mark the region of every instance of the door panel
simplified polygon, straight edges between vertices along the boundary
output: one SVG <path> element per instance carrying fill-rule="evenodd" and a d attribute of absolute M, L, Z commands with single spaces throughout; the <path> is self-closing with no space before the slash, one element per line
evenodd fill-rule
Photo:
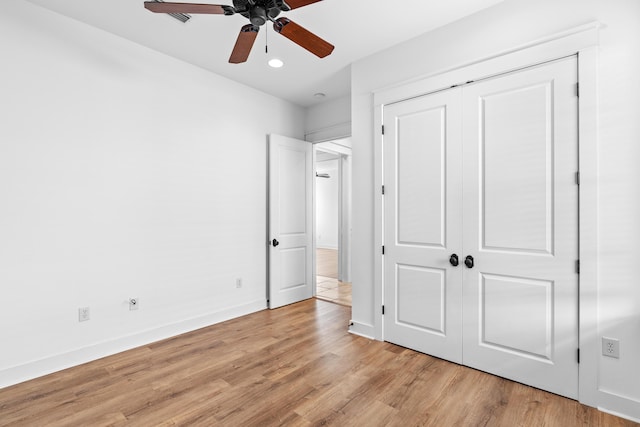
<path fill-rule="evenodd" d="M 551 210 L 553 201 L 553 183 L 552 80 L 537 84 L 517 86 L 500 92 L 484 95 L 479 98 L 479 114 L 482 118 L 480 123 L 482 135 L 479 139 L 481 159 L 480 186 L 483 192 L 482 209 L 482 240 L 484 249 L 494 249 L 551 254 L 552 226 Z"/>
<path fill-rule="evenodd" d="M 312 232 L 312 152 L 310 143 L 277 135 L 271 135 L 269 141 L 269 231 L 271 242 L 269 253 L 269 308 L 275 308 L 313 297 Z M 273 244 L 273 239 L 277 240 L 277 245 Z"/>
<path fill-rule="evenodd" d="M 443 104 L 432 108 L 396 117 L 397 143 L 397 181 L 398 243 L 405 245 L 417 245 L 444 248 L 445 201 L 446 165 L 446 130 L 444 126 L 446 118 L 446 109 Z M 424 141 L 416 144 L 415 141 Z"/>
<path fill-rule="evenodd" d="M 445 283 L 446 271 L 442 269 L 436 269 L 404 265 L 398 264 L 396 281 L 397 285 L 397 321 L 398 325 L 421 329 L 429 333 L 445 334 L 445 326 L 446 300 Z"/>
<path fill-rule="evenodd" d="M 385 135 L 384 141 L 385 219 L 385 255 L 384 259 L 385 295 L 384 334 L 388 341 L 454 361 L 461 361 L 461 304 L 461 266 L 453 267 L 449 262 L 450 255 L 461 248 L 461 167 L 460 90 L 452 90 L 431 96 L 422 97 L 385 107 L 384 114 Z"/>
<path fill-rule="evenodd" d="M 486 347 L 492 347 L 500 351 L 511 352 L 526 357 L 531 357 L 546 361 L 551 361 L 553 322 L 552 312 L 553 304 L 553 283 L 549 281 L 525 279 L 514 277 L 499 276 L 483 274 L 481 278 L 480 291 L 481 297 L 480 344 Z"/>
<path fill-rule="evenodd" d="M 474 257 L 475 267 L 464 269 L 464 364 L 569 397 L 577 397 L 578 281 L 575 266 L 578 255 L 578 190 L 574 180 L 577 164 L 577 98 L 574 91 L 577 78 L 577 59 L 571 58 L 470 85 L 463 89 L 464 198 L 463 239 L 464 255 Z"/>
<path fill-rule="evenodd" d="M 307 172 L 306 158 L 307 154 L 303 149 L 304 147 L 292 147 L 280 145 L 277 150 L 278 170 L 278 190 L 280 198 L 279 221 L 280 236 L 294 236 L 304 234 L 308 231 L 306 221 L 306 179 L 301 179 Z"/>
<path fill-rule="evenodd" d="M 307 283 L 307 274 L 306 261 L 307 251 L 305 247 L 296 247 L 294 248 L 280 249 L 280 265 L 281 275 L 280 286 L 279 288 L 281 292 L 289 291 L 296 288 L 302 287 L 306 287 Z"/>

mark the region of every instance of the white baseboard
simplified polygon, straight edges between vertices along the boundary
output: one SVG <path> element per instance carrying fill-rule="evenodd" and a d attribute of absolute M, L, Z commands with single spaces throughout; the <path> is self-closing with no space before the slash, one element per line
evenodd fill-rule
<path fill-rule="evenodd" d="M 600 389 L 598 395 L 598 409 L 603 412 L 604 412 L 639 423 L 640 423 L 640 401 L 633 398 L 610 391 Z"/>
<path fill-rule="evenodd" d="M 266 300 L 259 300 L 193 318 L 187 319 L 130 335 L 99 343 L 42 359 L 28 362 L 23 364 L 5 369 L 0 371 L 0 389 L 59 371 L 108 356 L 205 327 L 228 320 L 263 310 L 267 308 Z"/>
<path fill-rule="evenodd" d="M 610 410 L 606 408 L 600 407 L 598 407 L 598 410 L 615 416 L 621 418 L 637 423 L 640 423 L 640 418 L 635 418 L 630 416 L 626 414 L 615 411 Z"/>
<path fill-rule="evenodd" d="M 375 339 L 375 331 L 373 325 L 370 325 L 353 321 L 352 319 L 350 322 L 349 333 L 367 338 L 373 340 Z"/>

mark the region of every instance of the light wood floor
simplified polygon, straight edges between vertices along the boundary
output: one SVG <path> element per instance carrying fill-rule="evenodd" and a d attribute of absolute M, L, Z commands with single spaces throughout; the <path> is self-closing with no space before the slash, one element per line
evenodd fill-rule
<path fill-rule="evenodd" d="M 576 402 L 390 344 L 373 341 L 346 333 L 351 309 L 338 305 L 312 299 L 272 311 L 263 311 L 129 351 L 5 389 L 0 390 L 0 425 L 5 426 L 237 426 L 316 425 L 361 426 L 631 426 L 635 424 L 581 405 Z"/>

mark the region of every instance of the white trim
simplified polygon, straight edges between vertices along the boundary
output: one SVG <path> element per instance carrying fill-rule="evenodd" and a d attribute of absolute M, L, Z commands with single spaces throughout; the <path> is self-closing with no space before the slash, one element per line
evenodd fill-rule
<path fill-rule="evenodd" d="M 305 133 L 304 139 L 309 142 L 316 143 L 348 138 L 352 136 L 351 127 L 351 121 L 347 121 L 318 129 L 309 131 Z"/>
<path fill-rule="evenodd" d="M 32 361 L 0 371 L 0 389 L 65 369 L 138 347 L 199 329 L 242 316 L 260 311 L 267 308 L 266 300 L 262 299 L 189 319 L 182 320 L 174 323 L 164 325 L 134 334 L 98 343 L 41 359 Z"/>
<path fill-rule="evenodd" d="M 335 153 L 335 154 L 352 155 L 351 139 L 350 137 L 341 139 L 313 143 L 314 147 L 319 148 L 323 151 L 329 151 Z"/>
<path fill-rule="evenodd" d="M 312 175 L 311 179 L 312 187 L 311 191 L 312 193 L 311 213 L 312 217 L 312 248 L 311 246 L 312 254 L 312 263 L 311 267 L 312 271 L 312 296 L 317 297 L 317 217 L 316 213 L 317 207 L 317 187 L 315 174 L 317 173 L 316 169 L 317 163 L 317 147 L 312 144 L 312 167 L 310 172 Z"/>
<path fill-rule="evenodd" d="M 599 23 L 595 22 L 567 30 L 497 54 L 453 67 L 375 91 L 373 99 L 374 125 L 374 250 L 378 249 L 383 243 L 383 198 L 379 190 L 382 184 L 383 173 L 382 136 L 380 130 L 383 120 L 383 106 L 448 88 L 452 86 L 493 76 L 578 53 L 580 90 L 579 127 L 580 148 L 579 157 L 581 177 L 580 196 L 580 257 L 581 261 L 580 316 L 580 336 L 581 360 L 579 372 L 579 401 L 595 407 L 605 399 L 602 391 L 598 391 L 597 310 L 597 266 L 598 262 L 597 219 L 598 192 L 597 187 L 598 162 L 597 155 L 598 144 L 597 105 L 597 52 Z M 379 308 L 383 298 L 383 260 L 380 251 L 374 251 L 374 335 L 379 340 L 384 340 L 383 317 Z M 630 413 L 635 407 L 619 398 L 614 409 L 621 408 L 623 413 Z"/>
<path fill-rule="evenodd" d="M 579 256 L 580 261 L 579 326 L 580 367 L 579 372 L 579 401 L 590 406 L 597 406 L 598 398 L 597 393 L 599 356 L 599 349 L 597 336 L 598 314 L 597 294 L 598 282 L 598 132 L 597 97 L 597 46 L 578 51 L 578 77 L 580 86 L 579 109 L 579 161 L 580 176 L 579 199 L 579 237 L 580 241 Z"/>
<path fill-rule="evenodd" d="M 381 249 L 384 244 L 384 208 L 382 192 L 382 186 L 384 182 L 383 167 L 383 137 L 382 133 L 383 115 L 383 105 L 374 105 L 374 190 L 375 194 L 374 199 L 374 268 L 374 322 L 373 326 L 375 339 L 380 340 L 384 340 L 383 319 L 381 312 L 381 308 L 384 303 L 384 294 L 382 284 L 382 277 L 384 277 L 384 264 Z"/>
<path fill-rule="evenodd" d="M 603 412 L 622 418 L 632 421 L 636 423 L 640 423 L 640 417 L 638 418 L 632 417 L 623 413 L 607 409 L 599 406 L 597 409 Z"/>
<path fill-rule="evenodd" d="M 339 279 L 344 282 L 351 282 L 351 275 L 352 239 L 351 235 L 352 213 L 352 178 L 352 159 L 351 155 L 342 155 L 339 161 L 340 167 L 340 212 L 339 225 L 340 229 L 339 238 Z"/>
<path fill-rule="evenodd" d="M 598 44 L 598 31 L 600 24 L 595 22 L 549 36 L 494 55 L 451 67 L 374 91 L 374 105 L 384 105 L 441 90 L 470 81 L 489 77 L 494 75 L 512 71 L 528 66 L 556 59 L 573 54 L 581 50 Z"/>
<path fill-rule="evenodd" d="M 349 327 L 349 333 L 370 339 L 376 339 L 374 336 L 374 326 L 372 325 L 356 322 L 352 320 Z"/>

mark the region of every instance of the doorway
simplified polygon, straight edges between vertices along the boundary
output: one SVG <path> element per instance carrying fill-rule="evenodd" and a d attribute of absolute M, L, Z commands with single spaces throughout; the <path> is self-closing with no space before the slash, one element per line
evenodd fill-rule
<path fill-rule="evenodd" d="M 315 246 L 316 298 L 351 307 L 350 259 L 351 209 L 351 187 L 350 183 L 351 169 L 351 152 L 349 139 L 343 139 L 334 141 L 315 144 L 314 148 L 315 184 L 315 217 L 314 238 Z"/>

